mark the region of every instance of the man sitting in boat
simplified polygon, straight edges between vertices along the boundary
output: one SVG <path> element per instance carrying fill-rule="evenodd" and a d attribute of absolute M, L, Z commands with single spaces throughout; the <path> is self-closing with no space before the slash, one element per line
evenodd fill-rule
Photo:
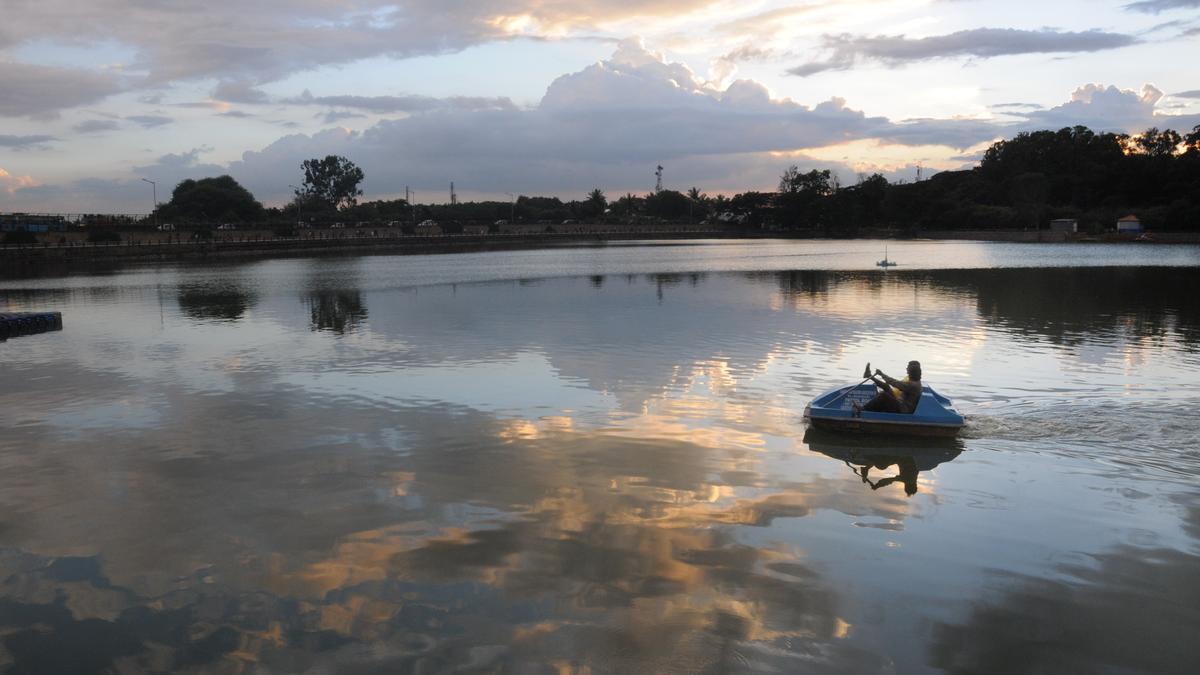
<path fill-rule="evenodd" d="M 914 413 L 922 393 L 921 373 L 921 364 L 914 360 L 907 363 L 907 377 L 903 380 L 898 380 L 887 375 L 877 368 L 871 379 L 879 389 L 877 395 L 862 407 L 854 403 L 855 412 L 867 411 L 897 413 Z"/>

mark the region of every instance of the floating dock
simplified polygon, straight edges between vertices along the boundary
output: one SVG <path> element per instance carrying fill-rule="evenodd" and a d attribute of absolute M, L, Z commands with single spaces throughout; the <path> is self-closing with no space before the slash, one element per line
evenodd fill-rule
<path fill-rule="evenodd" d="M 0 312 L 0 341 L 4 341 L 10 337 L 35 334 L 44 332 L 62 330 L 63 326 L 61 312 L 9 313 Z"/>

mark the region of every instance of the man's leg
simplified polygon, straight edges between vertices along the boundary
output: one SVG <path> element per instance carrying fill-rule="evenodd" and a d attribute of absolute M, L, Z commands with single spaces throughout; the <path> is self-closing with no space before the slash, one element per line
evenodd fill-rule
<path fill-rule="evenodd" d="M 880 412 L 898 413 L 902 410 L 900 402 L 892 395 L 890 391 L 881 391 L 870 401 L 862 408 L 867 411 Z"/>

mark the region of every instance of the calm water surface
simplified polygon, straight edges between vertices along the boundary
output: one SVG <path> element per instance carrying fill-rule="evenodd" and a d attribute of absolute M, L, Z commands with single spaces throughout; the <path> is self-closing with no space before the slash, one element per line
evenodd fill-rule
<path fill-rule="evenodd" d="M 644 672 L 1193 672 L 1200 648 L 1200 247 L 914 243 L 888 244 L 901 268 L 877 272 L 882 242 L 697 242 L 434 256 L 306 259 L 196 266 L 134 267 L 102 274 L 0 281 L 0 311 L 62 310 L 65 331 L 0 342 L 0 672 L 397 672 L 631 673 Z M 898 376 L 909 358 L 923 361 L 926 381 L 953 398 L 969 420 L 963 438 L 945 446 L 809 434 L 800 411 L 820 390 L 857 380 L 866 361 Z"/>

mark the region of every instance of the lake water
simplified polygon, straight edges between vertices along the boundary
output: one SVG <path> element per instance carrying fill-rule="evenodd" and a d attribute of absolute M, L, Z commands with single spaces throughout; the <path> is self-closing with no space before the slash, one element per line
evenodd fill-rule
<path fill-rule="evenodd" d="M 1200 651 L 1200 247 L 888 242 L 897 269 L 876 270 L 883 242 L 655 242 L 474 254 L 297 259 L 200 266 L 132 267 L 100 273 L 0 281 L 0 311 L 61 310 L 64 331 L 0 342 L 0 671 L 407 672 L 618 673 L 689 672 L 1193 672 Z M 969 422 L 960 440 L 941 445 L 808 434 L 801 416 L 805 403 L 825 389 L 858 381 L 866 361 L 898 377 L 910 358 L 924 363 L 925 381 L 953 399 Z"/>

